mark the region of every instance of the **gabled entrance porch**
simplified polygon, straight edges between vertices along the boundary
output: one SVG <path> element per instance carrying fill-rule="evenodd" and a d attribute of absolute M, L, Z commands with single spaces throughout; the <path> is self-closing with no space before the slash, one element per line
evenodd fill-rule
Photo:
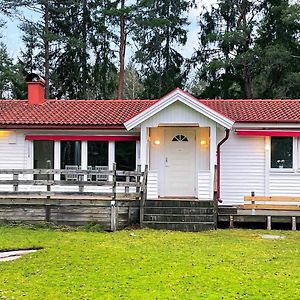
<path fill-rule="evenodd" d="M 217 127 L 225 129 L 231 128 L 233 122 L 214 111 L 189 94 L 179 89 L 177 89 L 164 97 L 152 106 L 125 123 L 126 130 L 136 129 L 140 129 L 140 160 L 142 167 L 149 164 L 149 171 L 147 199 L 174 198 L 191 198 L 199 200 L 213 200 L 214 178 L 214 173 L 216 163 L 217 139 Z"/>

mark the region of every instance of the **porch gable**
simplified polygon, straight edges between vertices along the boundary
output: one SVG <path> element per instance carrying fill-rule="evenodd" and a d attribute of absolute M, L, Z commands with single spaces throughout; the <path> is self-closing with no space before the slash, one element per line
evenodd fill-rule
<path fill-rule="evenodd" d="M 136 127 L 150 118 L 163 110 L 174 103 L 174 102 L 178 101 L 182 103 L 215 122 L 220 125 L 228 129 L 232 128 L 234 121 L 230 119 L 210 108 L 188 93 L 178 88 L 163 97 L 156 103 L 139 114 L 125 122 L 124 124 L 127 130 L 130 130 Z"/>

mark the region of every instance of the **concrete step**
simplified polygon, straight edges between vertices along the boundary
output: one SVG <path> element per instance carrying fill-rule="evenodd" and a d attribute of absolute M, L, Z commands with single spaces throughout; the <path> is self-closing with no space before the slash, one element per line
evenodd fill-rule
<path fill-rule="evenodd" d="M 213 214 L 214 210 L 213 207 L 200 207 L 202 208 L 196 207 L 197 208 L 191 207 L 145 207 L 144 210 L 144 214 L 154 214 L 181 215 L 200 215 Z"/>
<path fill-rule="evenodd" d="M 143 222 L 143 226 L 146 227 L 155 229 L 170 230 L 178 231 L 191 232 L 196 232 L 208 230 L 214 230 L 215 226 L 213 222 L 201 222 L 195 223 L 197 222 L 175 222 L 177 223 L 171 222 L 153 222 L 147 221 L 149 222 Z"/>
<path fill-rule="evenodd" d="M 172 215 L 166 214 L 145 214 L 144 217 L 144 221 L 161 222 L 213 222 L 215 217 L 211 214 L 199 215 L 180 215 L 170 214 Z"/>
<path fill-rule="evenodd" d="M 209 200 L 205 201 L 197 200 L 191 201 L 193 200 L 147 200 L 145 203 L 145 207 L 214 207 L 214 202 Z"/>

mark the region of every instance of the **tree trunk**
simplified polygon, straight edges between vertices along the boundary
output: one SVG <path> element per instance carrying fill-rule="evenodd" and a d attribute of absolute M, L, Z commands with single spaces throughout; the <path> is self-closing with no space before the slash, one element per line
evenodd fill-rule
<path fill-rule="evenodd" d="M 123 87 L 124 81 L 125 63 L 125 59 L 126 41 L 125 22 L 125 16 L 121 14 L 120 19 L 120 35 L 119 54 L 119 59 L 120 67 L 119 72 L 118 89 L 117 98 L 119 99 L 123 99 Z M 125 4 L 125 0 L 121 0 L 121 9 L 124 9 Z"/>
<path fill-rule="evenodd" d="M 82 6 L 83 4 L 82 11 L 82 24 L 83 28 L 82 35 L 83 42 L 82 57 L 82 96 L 83 100 L 88 98 L 87 91 L 88 74 L 87 59 L 87 29 L 88 17 L 87 4 L 87 0 L 84 0 Z"/>
<path fill-rule="evenodd" d="M 49 33 L 49 1 L 45 1 L 44 8 L 44 43 L 45 59 L 44 63 L 45 73 L 45 98 L 49 100 L 50 88 L 50 82 L 49 84 L 50 76 L 50 52 Z"/>
<path fill-rule="evenodd" d="M 253 97 L 252 84 L 251 79 L 249 75 L 249 68 L 247 64 L 248 63 L 244 63 L 243 68 L 243 75 L 244 85 L 246 97 L 248 99 L 252 99 Z"/>

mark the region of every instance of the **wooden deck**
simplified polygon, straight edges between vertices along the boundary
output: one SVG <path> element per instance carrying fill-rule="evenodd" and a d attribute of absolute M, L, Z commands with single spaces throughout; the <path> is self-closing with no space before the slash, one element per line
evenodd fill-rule
<path fill-rule="evenodd" d="M 56 224 L 77 225 L 82 225 L 90 222 L 94 222 L 100 224 L 104 230 L 115 230 L 139 223 L 139 219 L 140 205 L 145 196 L 147 181 L 147 168 L 142 173 L 139 167 L 137 171 L 122 171 L 116 170 L 116 165 L 114 165 L 113 170 L 63 170 L 43 169 L 21 170 L 0 170 L 0 185 L 1 189 L 0 194 L 0 222 L 26 222 L 30 223 L 43 222 L 51 222 Z M 54 175 L 72 175 L 73 180 L 54 180 Z M 34 179 L 35 175 L 42 175 L 47 179 Z M 92 177 L 101 179 L 96 181 L 88 180 Z M 2 190 L 4 186 L 7 190 Z"/>
<path fill-rule="evenodd" d="M 273 227 L 280 228 L 281 225 L 285 228 L 289 228 L 292 230 L 300 230 L 300 210 L 289 210 L 267 209 L 269 210 L 257 209 L 254 210 L 250 209 L 244 209 L 241 207 L 236 208 L 230 207 L 226 208 L 222 208 L 222 212 L 218 216 L 218 223 L 226 226 L 231 228 L 243 226 L 245 227 L 252 224 L 253 226 L 258 225 L 265 228 L 271 230 Z"/>

